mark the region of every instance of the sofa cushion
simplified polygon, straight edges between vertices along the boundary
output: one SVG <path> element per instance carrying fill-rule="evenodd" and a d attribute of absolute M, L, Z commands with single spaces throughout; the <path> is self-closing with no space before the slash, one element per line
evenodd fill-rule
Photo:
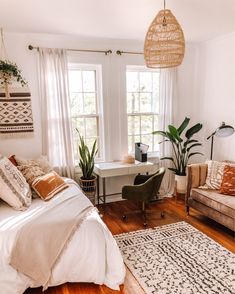
<path fill-rule="evenodd" d="M 202 203 L 207 206 L 212 208 L 234 219 L 235 219 L 235 198 L 234 196 L 224 195 L 220 194 L 218 191 L 212 190 L 205 190 L 197 188 L 193 188 L 191 194 L 192 199 Z"/>

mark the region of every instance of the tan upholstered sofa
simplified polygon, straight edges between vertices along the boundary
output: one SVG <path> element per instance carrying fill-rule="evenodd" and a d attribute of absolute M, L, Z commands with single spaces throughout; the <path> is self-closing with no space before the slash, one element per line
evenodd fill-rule
<path fill-rule="evenodd" d="M 205 190 L 198 187 L 205 184 L 207 173 L 208 164 L 193 164 L 188 166 L 188 180 L 187 191 L 185 201 L 187 214 L 191 206 L 201 212 L 208 217 L 235 231 L 235 196 L 224 195 L 219 193 L 219 191 L 215 190 Z"/>

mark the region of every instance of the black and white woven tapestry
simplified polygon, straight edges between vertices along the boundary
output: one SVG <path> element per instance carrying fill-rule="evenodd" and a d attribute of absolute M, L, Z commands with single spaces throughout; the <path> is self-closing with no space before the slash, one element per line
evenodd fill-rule
<path fill-rule="evenodd" d="M 23 87 L 21 91 L 17 90 L 10 92 L 10 97 L 6 97 L 5 93 L 1 92 L 0 95 L 0 137 L 6 137 L 4 138 L 11 137 L 9 138 L 19 137 L 32 136 L 34 131 L 33 122 L 32 110 L 31 103 L 31 94 L 28 92 L 26 92 Z"/>
<path fill-rule="evenodd" d="M 176 223 L 150 229 L 137 231 L 118 235 L 115 238 L 123 255 L 125 263 L 141 286 L 147 294 L 235 294 L 235 255 L 190 225 L 185 222 Z"/>

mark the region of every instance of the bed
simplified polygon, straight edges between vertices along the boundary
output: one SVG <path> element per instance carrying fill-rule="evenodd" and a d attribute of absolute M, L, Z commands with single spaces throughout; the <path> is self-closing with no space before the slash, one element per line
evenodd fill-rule
<path fill-rule="evenodd" d="M 68 282 L 89 282 L 97 284 L 104 284 L 110 288 L 115 290 L 119 290 L 119 285 L 123 284 L 125 275 L 125 268 L 121 254 L 115 240 L 106 226 L 101 219 L 97 211 L 93 210 L 86 218 L 76 230 L 66 247 L 63 251 L 58 261 L 53 268 L 48 286 L 54 286 Z M 86 207 L 90 206 L 90 202 L 82 192 L 76 183 L 68 179 L 65 181 L 70 184 L 68 188 L 62 191 L 49 201 L 44 201 L 38 198 L 34 199 L 30 207 L 24 211 L 15 211 L 4 202 L 0 202 L 0 285 L 1 293 L 8 294 L 20 294 L 30 287 L 36 287 L 41 286 L 34 282 L 27 276 L 15 270 L 9 263 L 12 249 L 17 235 L 21 228 L 25 226 L 39 211 L 47 212 L 60 202 L 75 195 L 80 198 L 78 209 L 82 210 Z M 35 260 L 35 264 L 39 261 Z M 37 237 L 35 232 L 35 238 Z"/>

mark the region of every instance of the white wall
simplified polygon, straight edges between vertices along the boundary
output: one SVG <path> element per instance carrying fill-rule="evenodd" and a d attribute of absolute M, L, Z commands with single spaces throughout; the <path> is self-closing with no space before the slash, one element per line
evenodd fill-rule
<path fill-rule="evenodd" d="M 210 141 L 205 140 L 223 121 L 235 127 L 235 33 L 233 33 L 219 38 L 188 47 L 188 51 L 184 66 L 179 68 L 179 93 L 177 118 L 181 120 L 187 115 L 191 118 L 193 123 L 202 122 L 203 128 L 199 136 L 203 145 L 202 151 L 205 157 L 197 157 L 195 161 L 203 160 L 210 157 Z M 235 160 L 235 135 L 225 138 L 221 138 L 215 137 L 213 159 L 218 160 Z"/>
<path fill-rule="evenodd" d="M 204 125 L 203 136 L 205 142 L 205 153 L 209 158 L 210 150 L 210 142 L 206 142 L 206 138 L 224 121 L 229 124 L 235 127 L 235 31 L 234 33 L 200 44 L 198 51 L 197 75 L 198 81 L 198 92 L 197 90 L 199 108 L 197 111 L 197 115 Z M 226 138 L 221 138 L 215 137 L 214 152 L 213 159 L 224 160 L 224 159 L 235 160 L 235 134 Z"/>

